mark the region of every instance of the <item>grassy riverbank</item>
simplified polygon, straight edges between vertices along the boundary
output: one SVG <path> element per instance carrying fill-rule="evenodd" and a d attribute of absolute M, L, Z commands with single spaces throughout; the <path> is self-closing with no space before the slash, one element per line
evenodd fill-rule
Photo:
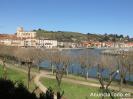
<path fill-rule="evenodd" d="M 66 76 L 65 74 L 63 77 L 64 78 L 66 78 L 80 81 L 84 81 L 89 83 L 100 84 L 98 79 L 96 78 L 87 77 L 89 78 L 87 79 L 84 77 L 77 75 L 70 74 Z M 126 88 L 133 89 L 133 82 L 129 81 L 131 82 L 127 81 L 127 84 L 123 84 L 123 88 Z M 119 80 L 114 80 L 111 84 L 111 86 L 119 86 L 120 82 Z M 107 77 L 106 79 L 104 79 L 107 84 L 108 80 Z M 50 74 L 50 76 L 55 76 L 55 74 L 53 75 L 54 74 Z"/>
<path fill-rule="evenodd" d="M 15 82 L 15 81 L 19 81 L 23 83 L 24 83 L 25 86 L 27 86 L 27 74 L 23 72 L 19 71 L 13 69 L 7 68 L 7 78 Z M 30 91 L 32 91 L 35 87 L 35 85 L 32 80 L 30 86 Z M 3 69 L 1 65 L 0 66 L 0 77 L 4 76 L 3 75 Z"/>
<path fill-rule="evenodd" d="M 65 92 L 64 97 L 63 99 L 100 99 L 102 98 L 97 96 L 95 97 L 96 96 L 91 96 L 90 98 L 90 94 L 92 93 L 96 93 L 97 94 L 101 93 L 99 89 L 99 88 L 92 87 L 78 84 L 75 84 L 70 82 L 62 81 L 62 86 L 61 86 L 64 91 Z M 26 73 L 13 68 L 8 68 L 7 71 L 7 75 L 8 79 L 15 81 L 22 81 L 25 85 L 26 87 L 27 83 L 27 75 Z M 57 90 L 57 84 L 55 79 L 41 78 L 40 82 L 41 81 L 44 85 L 44 86 L 49 87 L 51 86 L 54 90 L 55 93 Z M 74 77 L 76 82 L 76 80 L 85 81 L 85 79 L 81 77 L 77 77 L 73 75 L 69 75 L 68 78 L 74 79 Z M 35 83 L 34 85 L 33 80 L 30 85 L 30 91 L 32 91 L 35 87 Z M 1 65 L 0 66 L 0 77 L 4 76 L 3 75 L 3 69 Z M 21 66 L 21 68 L 19 67 L 14 67 L 16 68 L 24 70 Z M 90 82 L 92 83 L 96 83 L 98 81 L 93 80 L 95 81 Z M 111 99 L 109 98 L 105 97 L 107 98 L 105 99 Z M 116 99 L 120 99 L 118 98 L 113 98 Z M 35 69 L 34 71 L 36 71 Z"/>
<path fill-rule="evenodd" d="M 64 90 L 65 94 L 64 92 L 64 98 L 62 99 L 101 99 L 101 97 L 95 96 L 90 96 L 90 94 L 95 93 L 100 93 L 100 90 L 97 88 L 87 86 L 76 84 L 71 83 L 63 81 L 62 82 L 61 88 Z M 57 84 L 55 79 L 42 78 L 41 81 L 46 87 L 52 87 L 53 90 L 54 88 L 54 92 L 57 92 Z M 108 97 L 106 97 L 106 99 L 111 99 Z M 115 99 L 117 99 L 116 97 Z"/>

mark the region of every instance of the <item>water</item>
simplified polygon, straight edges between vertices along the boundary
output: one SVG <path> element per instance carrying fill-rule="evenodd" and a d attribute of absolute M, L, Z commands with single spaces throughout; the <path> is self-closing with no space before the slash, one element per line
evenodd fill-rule
<path fill-rule="evenodd" d="M 76 75 L 85 76 L 86 74 L 86 72 L 88 72 L 88 76 L 91 77 L 95 78 L 97 77 L 97 73 L 98 69 L 97 66 L 93 66 L 85 69 L 86 70 L 82 69 L 79 63 L 75 61 L 75 62 L 71 64 L 68 68 L 69 73 Z M 95 59 L 96 58 L 99 57 L 100 55 L 100 51 L 101 53 L 102 49 L 81 49 L 83 50 L 79 49 L 81 50 L 65 50 L 61 52 L 63 53 L 67 53 L 68 55 L 75 56 L 87 54 L 89 56 L 94 57 L 96 57 L 94 58 L 94 61 L 99 61 L 97 60 L 95 60 Z M 50 63 L 49 61 L 45 61 L 41 63 L 40 66 L 49 69 L 47 68 L 51 69 Z M 105 69 L 102 74 L 104 74 L 102 75 L 106 78 L 108 78 L 110 72 L 108 68 L 105 68 Z M 126 79 L 127 80 L 129 80 L 129 75 L 127 72 Z M 133 75 L 131 75 L 130 81 L 133 81 Z M 120 78 L 118 74 L 115 78 L 115 79 L 119 79 Z M 113 63 L 114 67 L 116 65 L 115 62 Z M 85 74 L 84 72 L 85 71 Z"/>

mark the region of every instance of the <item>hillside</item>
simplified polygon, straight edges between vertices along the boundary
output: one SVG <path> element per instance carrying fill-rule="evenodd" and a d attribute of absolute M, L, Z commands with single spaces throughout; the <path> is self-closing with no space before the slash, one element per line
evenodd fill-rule
<path fill-rule="evenodd" d="M 74 32 L 60 31 L 48 31 L 40 29 L 36 30 L 33 30 L 37 32 L 37 38 L 42 38 L 51 39 L 55 39 L 59 41 L 70 42 L 75 42 L 87 40 L 87 38 L 86 34 L 78 33 L 79 32 Z"/>
<path fill-rule="evenodd" d="M 87 33 L 89 34 L 84 34 L 76 32 L 60 31 L 49 31 L 41 29 L 37 29 L 39 30 L 32 30 L 37 32 L 37 38 L 44 39 L 55 39 L 59 41 L 68 42 L 74 42 L 89 41 L 102 41 L 100 42 L 107 41 L 114 41 L 112 42 L 119 41 L 132 41 L 131 37 L 130 39 L 129 36 L 125 36 L 125 37 L 122 35 L 113 34 L 109 34 L 105 33 L 104 35 L 99 34 Z"/>

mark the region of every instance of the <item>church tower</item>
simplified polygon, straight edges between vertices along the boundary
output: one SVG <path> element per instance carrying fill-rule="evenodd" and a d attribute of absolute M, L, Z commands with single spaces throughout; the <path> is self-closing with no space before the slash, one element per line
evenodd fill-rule
<path fill-rule="evenodd" d="M 21 32 L 25 32 L 24 31 L 23 27 L 18 27 L 17 29 L 17 33 Z"/>

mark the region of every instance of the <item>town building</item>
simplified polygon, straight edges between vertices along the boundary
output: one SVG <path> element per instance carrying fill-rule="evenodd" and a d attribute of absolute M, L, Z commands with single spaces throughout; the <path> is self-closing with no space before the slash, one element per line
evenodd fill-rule
<path fill-rule="evenodd" d="M 17 30 L 16 34 L 18 38 L 35 38 L 36 36 L 36 32 L 30 32 L 24 31 L 23 27 L 19 27 Z"/>
<path fill-rule="evenodd" d="M 55 48 L 59 47 L 70 48 L 77 48 L 81 47 L 88 48 L 94 47 L 95 48 L 133 48 L 133 42 L 113 42 L 109 41 L 107 42 L 91 41 L 84 41 L 80 43 L 66 42 L 57 42 L 57 40 L 45 39 L 37 39 L 36 36 L 36 32 L 28 32 L 24 31 L 23 27 L 19 27 L 16 34 L 0 34 L 0 45 L 12 46 L 21 47 L 27 47 L 44 48 Z"/>
<path fill-rule="evenodd" d="M 133 48 L 133 42 L 129 42 L 125 44 L 125 47 L 132 48 Z"/>
<path fill-rule="evenodd" d="M 24 40 L 16 37 L 16 35 L 0 34 L 0 45 L 13 46 L 21 46 L 19 47 L 24 46 Z"/>
<path fill-rule="evenodd" d="M 43 39 L 40 39 L 36 40 L 36 45 L 37 47 L 50 48 L 56 48 L 57 46 L 57 40 L 53 40 Z"/>
<path fill-rule="evenodd" d="M 24 47 L 36 47 L 36 43 L 38 43 L 36 41 L 38 40 L 35 39 L 25 39 L 24 42 Z"/>
<path fill-rule="evenodd" d="M 71 42 L 58 42 L 57 46 L 63 48 L 78 48 L 79 44 Z"/>

